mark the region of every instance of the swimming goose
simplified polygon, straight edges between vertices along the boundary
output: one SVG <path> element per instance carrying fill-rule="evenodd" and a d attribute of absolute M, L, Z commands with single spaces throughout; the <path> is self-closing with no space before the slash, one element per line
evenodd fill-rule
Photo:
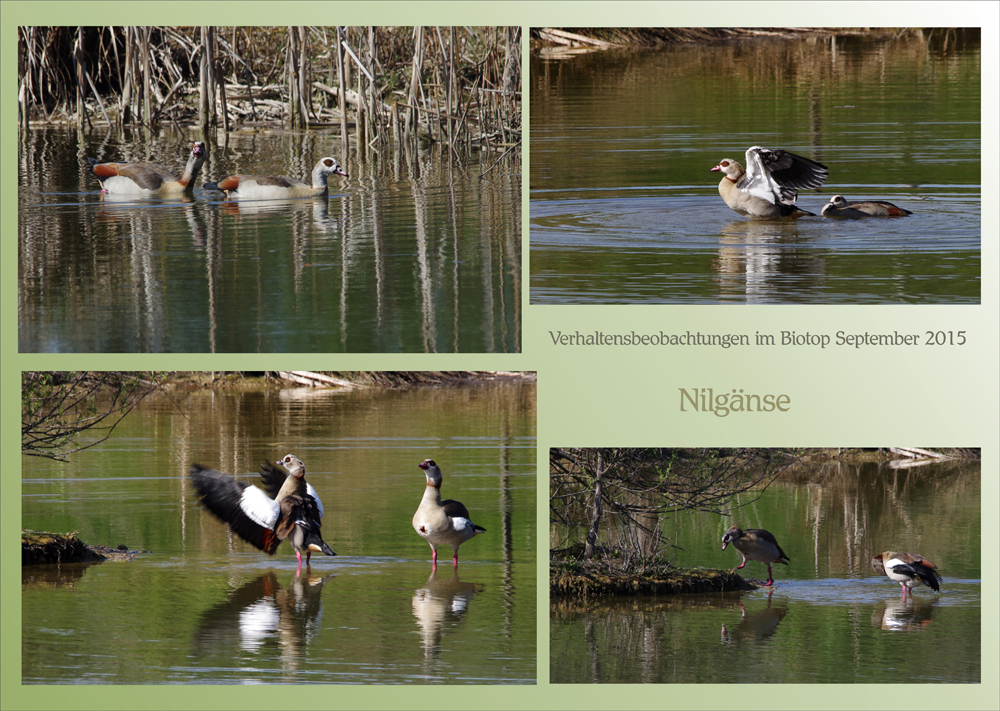
<path fill-rule="evenodd" d="M 282 199 L 325 196 L 328 192 L 328 175 L 338 175 L 347 177 L 347 173 L 341 168 L 336 160 L 330 157 L 326 157 L 318 161 L 312 172 L 312 182 L 311 186 L 303 181 L 285 176 L 263 175 L 234 175 L 217 182 L 205 183 L 204 189 L 224 192 L 229 198 L 260 199 Z"/>
<path fill-rule="evenodd" d="M 748 560 L 763 562 L 767 565 L 769 577 L 766 585 L 773 585 L 772 564 L 788 564 L 789 560 L 771 533 L 762 529 L 749 529 L 745 531 L 736 526 L 732 526 L 725 533 L 722 540 L 722 551 L 731 543 L 743 555 L 743 561 L 736 569 L 742 569 Z"/>
<path fill-rule="evenodd" d="M 798 189 L 811 189 L 820 187 L 827 178 L 828 170 L 825 166 L 809 159 L 786 151 L 766 149 L 755 145 L 746 151 L 746 171 L 740 163 L 728 158 L 719 162 L 711 171 L 724 173 L 719 185 L 719 192 L 728 206 L 739 214 L 755 218 L 798 217 L 814 214 L 795 207 Z"/>
<path fill-rule="evenodd" d="M 437 549 L 439 545 L 449 545 L 453 551 L 453 567 L 458 567 L 458 549 L 460 544 L 487 530 L 471 522 L 469 512 L 463 504 L 454 500 L 441 500 L 440 488 L 443 478 L 440 469 L 433 460 L 426 460 L 418 465 L 425 473 L 426 487 L 420 504 L 411 522 L 416 532 L 427 540 L 432 550 L 432 567 L 437 568 Z"/>
<path fill-rule="evenodd" d="M 264 490 L 220 472 L 194 464 L 190 471 L 190 477 L 205 507 L 226 524 L 239 537 L 269 555 L 273 556 L 281 541 L 287 538 L 295 551 L 299 563 L 297 573 L 301 570 L 302 563 L 301 552 L 305 550 L 307 567 L 312 552 L 321 552 L 332 557 L 337 554 L 323 541 L 320 532 L 323 508 L 315 489 L 305 481 L 305 466 L 296 456 L 289 454 L 273 465 L 269 462 L 262 463 L 260 475 Z"/>
<path fill-rule="evenodd" d="M 892 580 L 900 583 L 903 589 L 903 597 L 916 586 L 925 585 L 936 591 L 940 590 L 939 582 L 943 579 L 936 571 L 936 566 L 919 555 L 899 552 L 885 552 L 874 556 L 871 562 L 873 568 L 877 573 L 885 575 Z"/>
<path fill-rule="evenodd" d="M 835 195 L 822 209 L 821 214 L 826 217 L 864 218 L 873 216 L 882 217 L 894 217 L 911 215 L 912 212 L 885 201 L 870 201 L 848 202 L 842 195 Z"/>
<path fill-rule="evenodd" d="M 164 166 L 150 162 L 118 163 L 101 163 L 96 158 L 87 157 L 86 159 L 102 186 L 101 193 L 143 195 L 170 195 L 188 193 L 193 191 L 195 181 L 207 156 L 207 151 L 204 143 L 199 141 L 194 143 L 183 174 L 180 178 Z"/>

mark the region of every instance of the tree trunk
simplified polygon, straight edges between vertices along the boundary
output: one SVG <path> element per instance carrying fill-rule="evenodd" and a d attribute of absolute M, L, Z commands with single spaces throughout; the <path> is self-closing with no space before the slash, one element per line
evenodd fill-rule
<path fill-rule="evenodd" d="M 598 451 L 595 472 L 596 479 L 594 490 L 594 498 L 593 513 L 590 527 L 587 534 L 584 557 L 588 559 L 592 558 L 595 551 L 603 505 L 603 485 L 604 463 L 603 454 Z"/>

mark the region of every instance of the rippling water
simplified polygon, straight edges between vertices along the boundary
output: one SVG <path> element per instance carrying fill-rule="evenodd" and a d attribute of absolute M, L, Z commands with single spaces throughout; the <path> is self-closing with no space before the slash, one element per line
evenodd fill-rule
<path fill-rule="evenodd" d="M 103 196 L 83 157 L 94 154 L 104 160 L 154 160 L 176 167 L 194 138 L 171 131 L 145 144 L 106 134 L 85 135 L 59 128 L 33 128 L 19 148 L 19 348 L 21 352 L 518 352 L 520 348 L 520 168 L 515 159 L 479 176 L 496 157 L 478 156 L 464 163 L 437 148 L 412 155 L 373 156 L 366 162 L 341 157 L 350 178 L 331 178 L 329 198 L 265 201 L 222 200 L 219 193 L 202 191 L 201 182 L 247 172 L 308 176 L 316 158 L 331 153 L 329 136 L 294 133 L 233 135 L 225 146 L 210 144 L 208 157 L 192 197 L 170 200 Z"/>
<path fill-rule="evenodd" d="M 682 45 L 658 51 L 596 53 L 564 59 L 534 54 L 531 61 L 531 303 L 978 303 L 980 299 L 980 50 L 977 30 L 948 45 L 936 38 L 761 40 L 708 45 Z M 754 144 L 807 155 L 829 167 L 829 179 L 820 191 L 801 191 L 797 204 L 816 215 L 835 193 L 852 200 L 885 199 L 914 212 L 909 218 L 838 220 L 816 217 L 782 221 L 753 221 L 730 210 L 718 195 L 719 174 L 709 170 L 725 157 L 744 163 L 744 151 Z"/>

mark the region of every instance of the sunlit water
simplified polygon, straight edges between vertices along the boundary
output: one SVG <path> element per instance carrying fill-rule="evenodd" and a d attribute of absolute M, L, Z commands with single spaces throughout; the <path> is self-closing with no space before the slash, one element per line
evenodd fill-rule
<path fill-rule="evenodd" d="M 536 678 L 535 391 L 531 383 L 344 394 L 304 390 L 175 393 L 180 409 L 161 398 L 148 401 L 122 423 L 111 440 L 60 465 L 27 457 L 23 463 L 22 526 L 33 530 L 77 531 L 84 542 L 144 550 L 134 561 L 24 567 L 22 579 L 22 678 L 24 683 L 353 683 L 533 684 Z M 202 509 L 185 476 L 194 461 L 255 480 L 256 462 L 291 452 L 301 457 L 325 508 L 323 536 L 337 556 L 315 555 L 297 578 L 295 552 L 284 542 L 272 558 L 233 537 L 222 523 Z M 462 545 L 458 570 L 452 568 L 450 550 L 433 574 L 428 544 L 412 530 L 411 519 L 426 486 L 419 462 L 434 457 L 444 472 L 443 495 L 461 500 L 485 532 Z"/>
<path fill-rule="evenodd" d="M 980 296 L 980 62 L 978 33 L 959 41 L 837 39 L 765 40 L 636 52 L 603 52 L 557 60 L 534 54 L 531 61 L 531 303 L 978 303 Z M 744 151 L 753 145 L 785 149 L 811 157 L 829 167 L 829 179 L 820 191 L 801 191 L 797 204 L 816 215 L 835 193 L 851 200 L 885 199 L 914 212 L 906 218 L 849 220 L 808 217 L 797 220 L 750 220 L 728 209 L 718 193 L 719 174 L 709 170 L 725 157 L 744 163 Z"/>
<path fill-rule="evenodd" d="M 683 512 L 661 519 L 660 527 L 676 566 L 733 569 L 743 560 L 733 546 L 721 551 L 721 536 L 729 525 L 770 530 L 789 558 L 789 565 L 773 565 L 774 585 L 751 592 L 552 600 L 550 615 L 550 678 L 553 683 L 872 683 L 981 682 L 981 473 L 977 463 L 949 463 L 904 469 L 875 465 L 808 465 L 786 472 L 758 498 L 742 494 L 731 518 L 709 513 Z M 888 549 L 918 553 L 935 563 L 943 577 L 939 593 L 921 586 L 904 600 L 900 585 L 871 570 L 871 556 Z M 738 573 L 761 584 L 768 578 L 766 565 L 750 560 Z M 565 526 L 552 527 L 552 546 L 563 547 L 569 532 Z M 617 540 L 615 530 L 601 530 L 601 543 Z"/>
<path fill-rule="evenodd" d="M 678 595 L 669 600 L 643 597 L 597 603 L 590 609 L 570 603 L 554 603 L 551 622 L 552 683 L 891 683 L 980 682 L 980 648 L 981 580 L 944 577 L 941 595 L 925 588 L 903 600 L 896 585 L 877 579 L 826 579 L 781 581 L 773 590 L 709 595 Z"/>
<path fill-rule="evenodd" d="M 191 198 L 170 199 L 103 196 L 83 157 L 94 154 L 104 160 L 155 160 L 177 169 L 195 137 L 171 131 L 148 142 L 104 133 L 84 136 L 59 128 L 33 128 L 19 148 L 19 349 L 24 352 L 511 352 L 520 351 L 520 166 L 513 158 L 486 172 L 497 156 L 476 155 L 462 163 L 446 150 L 339 157 L 339 144 L 325 134 L 235 134 L 226 146 L 209 141 L 209 155 Z M 328 198 L 238 202 L 201 189 L 201 183 L 235 173 L 277 173 L 306 178 L 317 158 L 334 153 L 351 177 L 331 177 Z"/>

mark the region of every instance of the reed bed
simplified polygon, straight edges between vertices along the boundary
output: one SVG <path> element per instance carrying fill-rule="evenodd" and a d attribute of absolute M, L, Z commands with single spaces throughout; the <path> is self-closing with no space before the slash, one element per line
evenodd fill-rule
<path fill-rule="evenodd" d="M 400 142 L 439 142 L 454 149 L 507 151 L 521 145 L 521 28 L 517 27 L 31 27 L 18 27 L 19 119 L 22 132 L 35 123 L 74 123 L 83 131 L 98 125 L 155 127 L 161 124 L 196 126 L 204 133 L 262 128 L 339 130 L 344 144 L 353 135 L 360 146 L 381 149 Z"/>

